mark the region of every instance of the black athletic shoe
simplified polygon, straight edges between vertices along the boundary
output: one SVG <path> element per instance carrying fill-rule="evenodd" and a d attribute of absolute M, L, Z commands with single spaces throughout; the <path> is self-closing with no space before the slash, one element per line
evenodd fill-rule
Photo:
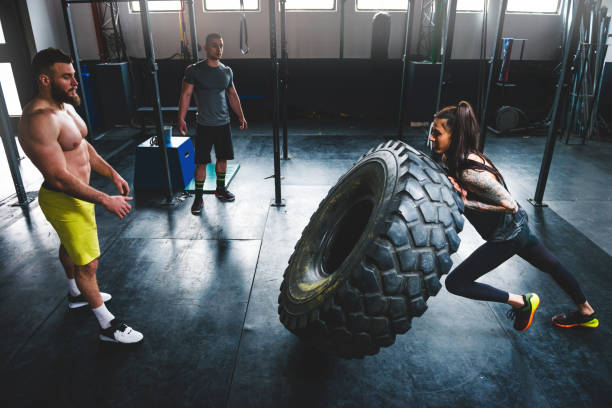
<path fill-rule="evenodd" d="M 223 189 L 217 189 L 215 192 L 215 196 L 220 200 L 226 202 L 230 202 L 235 200 L 235 195 L 230 192 L 225 188 Z"/>
<path fill-rule="evenodd" d="M 203 200 L 204 199 L 200 196 L 196 195 L 196 196 L 193 203 L 191 207 L 191 213 L 194 215 L 199 215 L 202 211 L 204 205 Z"/>
<path fill-rule="evenodd" d="M 574 327 L 583 327 L 594 328 L 598 327 L 599 323 L 597 316 L 595 313 L 588 315 L 584 315 L 576 311 L 571 311 L 567 313 L 554 316 L 552 319 L 553 324 L 559 327 L 567 328 Z"/>
<path fill-rule="evenodd" d="M 507 312 L 508 318 L 514 320 L 514 329 L 518 331 L 523 331 L 527 330 L 530 326 L 532 322 L 535 312 L 539 305 L 540 301 L 539 296 L 534 293 L 529 293 L 523 296 L 525 302 L 525 306 L 521 308 L 513 308 Z"/>
<path fill-rule="evenodd" d="M 114 319 L 110 322 L 111 326 L 109 328 L 100 330 L 99 340 L 103 341 L 116 343 L 129 344 L 133 344 L 141 342 L 143 339 L 143 335 L 139 332 L 126 325 L 125 323 L 121 322 L 116 319 Z"/>

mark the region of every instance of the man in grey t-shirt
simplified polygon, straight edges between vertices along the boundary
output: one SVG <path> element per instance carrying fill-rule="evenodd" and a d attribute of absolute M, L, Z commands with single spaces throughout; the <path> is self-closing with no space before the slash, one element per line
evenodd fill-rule
<path fill-rule="evenodd" d="M 185 118 L 192 94 L 195 93 L 198 110 L 196 135 L 194 139 L 196 169 L 195 174 L 195 199 L 191 209 L 194 215 L 200 214 L 203 207 L 203 190 L 206 174 L 206 165 L 211 162 L 211 150 L 214 145 L 216 160 L 217 187 L 214 195 L 222 201 L 234 201 L 235 196 L 225 188 L 225 175 L 227 167 L 227 161 L 234 158 L 231 134 L 228 104 L 240 119 L 240 130 L 246 130 L 248 126 L 243 113 L 238 95 L 233 82 L 233 74 L 231 69 L 220 62 L 223 50 L 223 40 L 220 34 L 212 33 L 207 36 L 205 48 L 206 52 L 206 59 L 187 67 L 183 81 L 178 114 L 178 127 L 181 134 L 186 136 L 187 130 Z"/>

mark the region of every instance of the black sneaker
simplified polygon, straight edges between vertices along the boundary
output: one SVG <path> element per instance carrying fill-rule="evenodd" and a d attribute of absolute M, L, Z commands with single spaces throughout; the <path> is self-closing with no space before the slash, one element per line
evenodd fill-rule
<path fill-rule="evenodd" d="M 594 328 L 598 327 L 599 323 L 598 319 L 595 313 L 588 315 L 584 315 L 577 311 L 571 311 L 567 313 L 554 316 L 552 319 L 553 324 L 559 327 L 567 328 L 574 327 L 583 327 Z"/>
<path fill-rule="evenodd" d="M 81 293 L 77 296 L 72 296 L 69 291 L 67 298 L 68 296 L 68 305 L 70 309 L 79 308 L 88 305 L 87 301 Z M 104 303 L 110 300 L 112 297 L 109 293 L 100 292 L 100 294 Z"/>
<path fill-rule="evenodd" d="M 126 325 L 125 323 L 121 322 L 116 319 L 114 319 L 110 322 L 111 326 L 106 329 L 101 329 L 99 337 L 101 341 L 126 344 L 133 344 L 141 342 L 143 339 L 143 335 L 139 332 Z"/>
<path fill-rule="evenodd" d="M 540 301 L 539 296 L 534 293 L 529 293 L 523 296 L 526 305 L 521 308 L 513 308 L 507 312 L 508 318 L 514 320 L 514 329 L 518 331 L 523 331 L 527 330 L 530 326 L 532 322 L 535 312 L 539 305 Z"/>
<path fill-rule="evenodd" d="M 221 189 L 217 189 L 215 192 L 215 196 L 220 200 L 226 202 L 231 202 L 235 200 L 235 195 L 230 192 L 225 188 Z"/>
<path fill-rule="evenodd" d="M 194 215 L 198 215 L 202 212 L 203 206 L 204 205 L 202 196 L 200 196 L 196 194 L 194 201 L 191 207 L 191 213 Z"/>

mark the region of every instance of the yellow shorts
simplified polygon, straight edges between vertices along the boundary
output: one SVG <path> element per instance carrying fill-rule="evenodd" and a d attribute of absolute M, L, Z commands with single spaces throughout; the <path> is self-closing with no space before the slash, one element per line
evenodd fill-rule
<path fill-rule="evenodd" d="M 75 265 L 85 265 L 99 257 L 100 253 L 95 216 L 94 204 L 70 196 L 64 193 L 53 191 L 41 186 L 38 198 L 40 207 L 45 216 L 57 233 L 62 243 Z"/>

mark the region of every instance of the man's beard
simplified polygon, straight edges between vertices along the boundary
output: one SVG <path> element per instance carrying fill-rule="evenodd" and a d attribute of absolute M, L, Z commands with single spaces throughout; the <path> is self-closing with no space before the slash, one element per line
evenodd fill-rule
<path fill-rule="evenodd" d="M 52 97 L 59 103 L 68 103 L 76 107 L 80 106 L 81 101 L 79 96 L 76 92 L 72 95 L 56 86 L 55 83 L 52 83 L 51 92 Z"/>

